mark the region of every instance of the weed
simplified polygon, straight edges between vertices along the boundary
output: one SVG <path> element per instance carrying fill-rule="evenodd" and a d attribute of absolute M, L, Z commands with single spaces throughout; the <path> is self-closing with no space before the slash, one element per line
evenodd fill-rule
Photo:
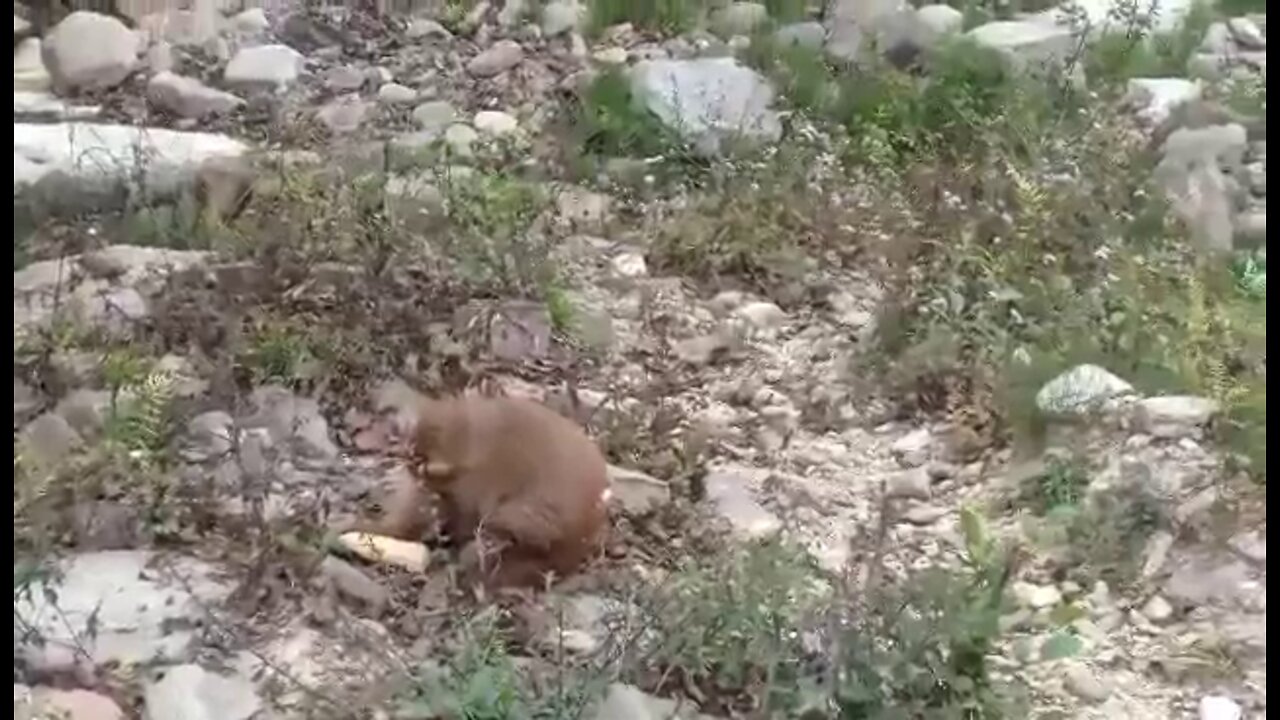
<path fill-rule="evenodd" d="M 692 29 L 698 22 L 704 10 L 702 0 L 589 0 L 589 27 L 594 34 L 612 25 L 628 22 L 641 29 L 667 35 L 679 34 Z"/>
<path fill-rule="evenodd" d="M 1061 507 L 1049 519 L 1061 527 L 1061 537 L 1068 554 L 1068 561 L 1076 564 L 1079 572 L 1086 581 L 1101 579 L 1113 587 L 1125 587 L 1134 582 L 1140 570 L 1145 547 L 1152 534 L 1168 525 L 1161 499 L 1150 489 L 1150 478 L 1125 478 L 1121 484 L 1094 494 L 1081 506 L 1073 508 Z"/>
<path fill-rule="evenodd" d="M 1054 457 L 1049 460 L 1044 472 L 1028 479 L 1027 486 L 1023 488 L 1023 500 L 1038 514 L 1052 513 L 1060 508 L 1074 508 L 1080 503 L 1089 484 L 1089 476 L 1085 467 L 1079 463 L 1068 459 Z"/>
<path fill-rule="evenodd" d="M 130 386 L 131 394 L 122 400 L 114 397 L 111 412 L 106 425 L 107 441 L 118 445 L 137 462 L 152 463 L 159 459 L 165 448 L 171 431 L 171 421 L 170 412 L 174 394 L 173 378 L 164 371 L 151 371 L 140 381 Z"/>
<path fill-rule="evenodd" d="M 552 328 L 561 333 L 570 333 L 574 328 L 574 321 L 575 313 L 573 305 L 567 293 L 558 283 L 548 283 L 543 290 L 543 296 L 549 315 Z"/>
<path fill-rule="evenodd" d="M 623 70 L 609 68 L 600 73 L 579 98 L 573 122 L 573 131 L 577 145 L 585 156 L 617 156 L 650 157 L 667 153 L 678 146 L 678 141 L 672 132 L 655 117 L 635 102 L 628 77 Z"/>
<path fill-rule="evenodd" d="M 262 324 L 251 333 L 242 364 L 251 369 L 257 383 L 277 382 L 293 386 L 314 375 L 316 358 L 309 340 L 305 334 L 287 323 L 267 322 Z"/>
<path fill-rule="evenodd" d="M 451 231 L 445 250 L 465 279 L 482 287 L 533 297 L 552 280 L 553 273 L 549 261 L 550 243 L 541 230 L 533 227 L 534 221 L 547 206 L 547 198 L 539 186 L 503 174 L 487 173 L 449 179 L 446 189 L 447 214 Z"/>
<path fill-rule="evenodd" d="M 1189 10 L 1177 27 L 1171 31 L 1154 33 L 1150 32 L 1150 19 L 1138 4 L 1121 5 L 1119 10 L 1112 19 L 1121 29 L 1110 31 L 1088 45 L 1084 59 L 1085 74 L 1091 83 L 1105 87 L 1119 87 L 1130 78 L 1177 76 L 1185 74 L 1188 61 L 1197 49 L 1214 17 L 1214 10 L 1209 3 L 1197 2 Z"/>
<path fill-rule="evenodd" d="M 808 0 L 763 0 L 771 20 L 781 23 L 793 22 L 803 20 L 808 14 Z"/>

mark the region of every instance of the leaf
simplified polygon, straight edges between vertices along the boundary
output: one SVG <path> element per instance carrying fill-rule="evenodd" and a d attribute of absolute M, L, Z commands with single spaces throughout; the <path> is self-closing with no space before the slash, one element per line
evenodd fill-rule
<path fill-rule="evenodd" d="M 1087 616 L 1087 612 L 1080 606 L 1072 603 L 1065 603 L 1059 605 L 1052 610 L 1050 614 L 1050 620 L 1055 624 L 1061 626 L 1067 626 Z"/>
<path fill-rule="evenodd" d="M 1084 645 L 1077 636 L 1066 631 L 1060 631 L 1048 639 L 1041 648 L 1041 656 L 1043 660 L 1053 660 L 1069 658 L 1078 654 Z"/>
<path fill-rule="evenodd" d="M 978 565 L 984 565 L 989 556 L 991 542 L 987 532 L 986 524 L 982 516 L 972 506 L 966 505 L 961 508 L 960 515 L 961 529 L 964 536 L 967 554 L 972 562 Z"/>

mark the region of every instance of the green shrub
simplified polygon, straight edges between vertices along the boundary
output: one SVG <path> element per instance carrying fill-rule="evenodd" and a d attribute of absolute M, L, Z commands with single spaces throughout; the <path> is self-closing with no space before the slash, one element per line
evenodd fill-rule
<path fill-rule="evenodd" d="M 702 0 L 590 0 L 588 7 L 589 27 L 596 33 L 612 25 L 629 22 L 640 29 L 668 34 L 677 34 L 690 30 L 698 23 L 704 9 Z"/>

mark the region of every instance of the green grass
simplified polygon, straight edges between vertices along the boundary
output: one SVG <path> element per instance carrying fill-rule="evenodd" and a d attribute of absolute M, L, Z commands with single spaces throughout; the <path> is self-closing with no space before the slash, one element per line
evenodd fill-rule
<path fill-rule="evenodd" d="M 1152 34 L 1145 30 L 1138 21 L 1133 21 L 1091 43 L 1084 58 L 1086 76 L 1092 85 L 1104 87 L 1122 87 L 1126 80 L 1136 77 L 1181 77 L 1186 75 L 1188 61 L 1201 43 L 1209 26 L 1216 17 L 1211 5 L 1201 2 L 1194 5 L 1173 31 Z"/>
<path fill-rule="evenodd" d="M 589 0 L 588 7 L 589 29 L 594 35 L 610 26 L 626 22 L 632 23 L 638 29 L 666 34 L 679 34 L 694 28 L 704 12 L 704 3 L 700 0 Z"/>
<path fill-rule="evenodd" d="M 617 157 L 624 156 L 645 158 L 668 153 L 679 146 L 678 137 L 654 116 L 634 101 L 629 79 L 624 70 L 610 68 L 600 73 L 579 98 L 573 122 L 573 139 L 582 154 L 589 156 Z"/>

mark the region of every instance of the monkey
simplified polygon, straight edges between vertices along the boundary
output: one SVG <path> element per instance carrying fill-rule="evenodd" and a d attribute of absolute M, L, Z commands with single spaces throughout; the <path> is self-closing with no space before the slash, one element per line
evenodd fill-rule
<path fill-rule="evenodd" d="M 435 496 L 443 530 L 453 545 L 461 547 L 462 566 L 490 588 L 537 588 L 548 581 L 548 574 L 561 579 L 579 569 L 600 545 L 607 527 L 608 478 L 606 461 L 596 445 L 579 426 L 537 402 L 514 398 L 465 396 L 423 401 L 412 439 L 413 472 L 395 490 L 381 521 L 373 525 L 375 533 L 416 541 L 427 527 L 423 506 L 427 493 Z"/>

